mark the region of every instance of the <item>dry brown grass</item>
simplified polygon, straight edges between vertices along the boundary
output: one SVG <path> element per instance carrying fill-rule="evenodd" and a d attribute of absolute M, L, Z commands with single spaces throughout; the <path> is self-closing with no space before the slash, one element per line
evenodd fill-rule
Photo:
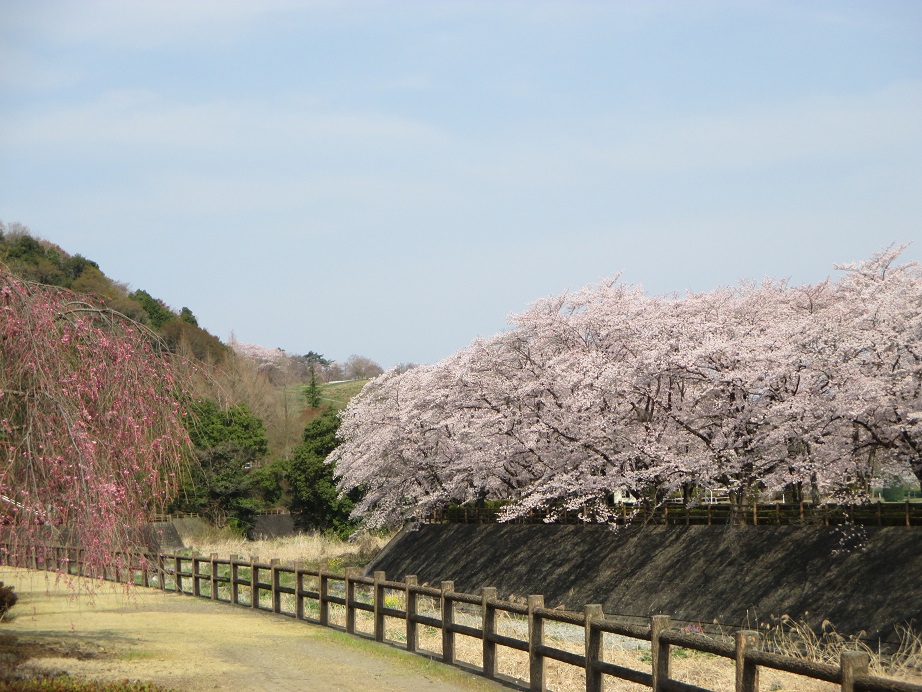
<path fill-rule="evenodd" d="M 772 649 L 784 654 L 813 661 L 837 664 L 842 650 L 864 650 L 871 656 L 871 674 L 918 683 L 922 682 L 922 638 L 909 627 L 899 628 L 902 643 L 898 651 L 890 656 L 880 656 L 857 638 L 843 636 L 827 623 L 822 634 L 817 635 L 803 622 L 784 616 L 773 624 L 762 628 L 762 638 Z M 388 538 L 365 535 L 353 544 L 317 534 L 305 534 L 282 539 L 247 541 L 226 532 L 183 536 L 183 542 L 204 554 L 258 556 L 266 560 L 277 557 L 284 562 L 300 561 L 313 567 L 319 566 L 339 570 L 346 566 L 364 564 L 387 543 Z M 735 668 L 732 660 L 697 651 L 673 647 L 671 661 L 672 677 L 717 692 L 732 692 L 735 687 Z M 649 673 L 652 663 L 648 643 L 605 634 L 603 639 L 604 661 Z M 760 672 L 760 689 L 781 692 L 787 691 L 820 692 L 837 690 L 839 686 L 783 672 L 762 668 Z M 560 692 L 575 692 L 586 689 L 584 670 L 547 658 L 546 675 L 548 688 Z M 583 628 L 548 622 L 545 636 L 547 645 L 576 653 L 583 653 Z M 500 675 L 527 681 L 529 664 L 526 653 L 500 646 L 498 657 Z M 482 642 L 478 639 L 456 635 L 456 658 L 477 667 L 482 667 Z M 524 617 L 499 612 L 498 634 L 527 640 L 527 624 Z M 435 628 L 419 626 L 419 648 L 439 656 L 441 651 L 441 631 Z M 386 621 L 386 638 L 392 642 L 406 645 L 405 622 L 389 617 Z M 480 609 L 457 604 L 455 614 L 459 622 L 476 627 L 480 624 Z M 606 676 L 606 689 L 615 692 L 637 692 L 650 688 Z M 419 596 L 418 609 L 423 614 L 439 618 L 439 605 L 436 599 Z M 357 630 L 369 634 L 374 631 L 371 614 L 360 611 L 356 615 Z M 385 606 L 397 609 L 405 609 L 405 597 L 402 592 L 388 591 Z M 331 624 L 345 627 L 345 608 L 333 605 L 330 609 Z M 357 586 L 357 598 L 370 603 L 372 599 L 370 587 Z M 317 617 L 316 603 L 309 601 L 305 605 L 308 616 Z M 286 596 L 282 609 L 293 613 L 294 600 Z"/>
<path fill-rule="evenodd" d="M 853 639 L 831 634 L 834 630 L 827 628 L 827 637 L 808 636 L 803 623 L 786 622 L 784 631 L 770 632 L 770 641 L 789 655 L 821 662 L 838 663 L 840 652 L 860 648 L 871 654 L 873 674 L 916 683 L 922 682 L 917 666 L 922 658 L 922 644 L 918 635 L 909 630 L 903 632 L 903 644 L 900 654 L 882 658 L 866 647 L 859 647 Z M 735 668 L 733 660 L 679 647 L 672 647 L 671 674 L 673 678 L 718 692 L 732 692 L 735 688 Z M 652 662 L 648 643 L 605 634 L 603 640 L 605 661 L 640 671 L 650 672 Z M 760 668 L 760 689 L 776 692 L 821 692 L 839 690 L 837 685 L 765 668 Z M 578 692 L 585 689 L 585 674 L 582 669 L 546 658 L 546 677 L 548 688 L 560 692 Z M 583 629 L 577 626 L 546 623 L 545 641 L 548 646 L 583 654 Z M 528 679 L 529 661 L 526 653 L 500 646 L 498 656 L 500 674 L 523 681 Z M 482 641 L 456 634 L 456 659 L 478 667 L 482 666 Z M 527 640 L 527 623 L 525 617 L 498 612 L 497 630 L 499 634 Z M 419 626 L 419 648 L 439 656 L 441 652 L 441 630 Z M 386 622 L 387 639 L 400 645 L 406 642 L 404 621 L 390 618 Z M 463 624 L 478 627 L 480 623 L 480 610 L 457 604 L 456 619 Z M 606 690 L 621 692 L 639 692 L 650 688 L 606 676 Z M 423 614 L 439 618 L 438 600 L 419 596 L 418 609 Z M 356 629 L 369 634 L 373 633 L 373 622 L 370 614 L 358 612 Z M 388 607 L 402 609 L 406 606 L 403 594 L 391 591 L 386 598 Z M 343 609 L 337 609 L 333 622 L 342 626 L 345 621 Z M 371 602 L 371 591 L 358 588 L 358 598 Z M 801 636 L 813 645 L 809 646 L 796 640 Z"/>
<path fill-rule="evenodd" d="M 705 653 L 673 647 L 671 662 L 671 674 L 673 678 L 718 692 L 732 692 L 735 688 L 735 669 L 733 661 Z M 648 643 L 605 634 L 603 640 L 605 661 L 640 671 L 650 672 L 652 662 Z M 822 692 L 838 690 L 838 686 L 763 668 L 760 673 L 760 689 L 776 692 Z M 585 689 L 585 674 L 584 669 L 546 658 L 546 680 L 548 688 L 560 692 L 580 692 Z M 576 653 L 583 653 L 583 629 L 576 626 L 547 623 L 544 643 L 550 646 Z M 529 662 L 527 653 L 499 646 L 498 667 L 501 675 L 524 681 L 528 679 Z M 478 667 L 482 666 L 482 641 L 456 634 L 456 659 Z M 499 634 L 527 640 L 527 625 L 525 617 L 501 613 L 496 628 Z M 441 630 L 419 626 L 419 648 L 438 655 L 441 651 Z M 605 689 L 614 692 L 641 692 L 649 687 L 606 676 Z M 406 643 L 405 626 L 403 620 L 387 619 L 387 640 L 401 644 Z M 459 622 L 475 627 L 479 625 L 479 609 L 466 612 L 459 604 L 456 608 L 456 617 Z M 434 599 L 419 598 L 420 613 L 438 618 L 438 607 Z M 368 634 L 374 630 L 371 616 L 365 613 L 357 613 L 357 629 Z M 388 598 L 388 607 L 403 608 L 403 596 L 395 593 Z"/>
<path fill-rule="evenodd" d="M 299 561 L 310 568 L 322 568 L 341 573 L 346 566 L 365 565 L 389 542 L 390 535 L 379 536 L 367 533 L 359 534 L 354 541 L 345 541 L 319 533 L 305 533 L 279 538 L 250 541 L 226 529 L 217 529 L 203 524 L 202 528 L 180 528 L 180 537 L 187 548 L 204 555 L 216 553 L 223 558 L 233 554 L 247 558 L 254 556 L 266 561 L 272 558 L 279 558 L 284 564 Z"/>
<path fill-rule="evenodd" d="M 908 626 L 899 625 L 895 628 L 901 641 L 896 651 L 886 654 L 872 648 L 861 637 L 864 633 L 849 636 L 839 633 L 828 620 L 823 622 L 821 630 L 818 634 L 802 620 L 796 620 L 785 614 L 772 623 L 763 627 L 762 639 L 770 649 L 788 656 L 816 662 L 837 665 L 843 652 L 850 651 L 861 651 L 870 655 L 870 674 L 918 683 L 922 683 L 922 635 Z"/>

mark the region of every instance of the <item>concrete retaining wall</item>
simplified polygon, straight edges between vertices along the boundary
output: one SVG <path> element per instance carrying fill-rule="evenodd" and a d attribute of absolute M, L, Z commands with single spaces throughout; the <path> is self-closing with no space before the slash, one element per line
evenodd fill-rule
<path fill-rule="evenodd" d="M 922 623 L 922 527 L 891 527 L 879 528 L 767 526 L 660 526 L 611 529 L 603 526 L 454 525 L 436 524 L 407 526 L 368 567 L 367 572 L 384 569 L 392 580 L 416 573 L 421 583 L 437 584 L 440 580 L 454 580 L 456 590 L 476 594 L 482 586 L 497 586 L 501 598 L 543 593 L 547 604 L 577 610 L 587 603 L 602 603 L 606 613 L 645 616 L 662 612 L 683 620 L 753 626 L 785 613 L 818 628 L 826 618 L 842 633 L 865 631 L 870 638 L 893 638 L 893 624 L 911 622 Z"/>
<path fill-rule="evenodd" d="M 147 538 L 147 545 L 149 551 L 156 552 L 170 552 L 182 549 L 184 546 L 176 527 L 173 522 L 155 522 L 150 525 Z"/>
<path fill-rule="evenodd" d="M 297 534 L 292 516 L 287 514 L 277 514 L 275 515 L 260 515 L 255 517 L 253 529 L 248 532 L 247 537 L 252 540 L 282 537 Z"/>

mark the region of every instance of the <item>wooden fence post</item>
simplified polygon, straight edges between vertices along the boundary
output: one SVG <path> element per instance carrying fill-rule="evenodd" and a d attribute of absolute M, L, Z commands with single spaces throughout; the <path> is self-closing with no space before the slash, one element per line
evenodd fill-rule
<path fill-rule="evenodd" d="M 595 664 L 602 660 L 603 648 L 603 634 L 601 630 L 594 626 L 594 621 L 604 617 L 602 604 L 588 604 L 584 606 L 585 624 L 586 691 L 587 692 L 603 692 L 603 674 L 595 668 Z"/>
<path fill-rule="evenodd" d="M 192 592 L 195 597 L 200 597 L 200 590 L 201 592 L 200 583 L 201 577 L 199 572 L 200 568 L 201 559 L 198 555 L 198 553 L 194 553 L 192 559 L 192 572 L 193 588 Z"/>
<path fill-rule="evenodd" d="M 329 583 L 329 577 L 321 571 L 319 577 L 319 623 L 323 626 L 329 626 L 329 603 L 328 599 Z"/>
<path fill-rule="evenodd" d="M 178 555 L 174 555 L 174 590 L 178 593 L 182 593 L 181 561 L 181 557 Z"/>
<path fill-rule="evenodd" d="M 544 595 L 529 595 L 527 600 L 528 614 L 529 652 L 529 689 L 533 692 L 545 692 L 546 686 L 544 671 L 545 665 L 544 657 L 538 649 L 544 645 L 544 626 L 543 619 L 534 611 L 544 607 Z"/>
<path fill-rule="evenodd" d="M 272 558 L 270 561 L 271 572 L 272 576 L 271 582 L 272 586 L 272 608 L 274 613 L 281 613 L 281 607 L 280 574 L 279 568 L 280 559 L 276 558 Z"/>
<path fill-rule="evenodd" d="M 157 558 L 157 570 L 159 586 L 162 591 L 166 589 L 165 577 L 166 573 L 165 561 L 163 553 L 158 553 Z M 78 561 L 78 573 L 82 573 L 82 563 Z M 77 554 L 79 558 L 79 550 Z"/>
<path fill-rule="evenodd" d="M 869 675 L 869 656 L 866 652 L 852 651 L 841 652 L 840 659 L 840 663 L 842 679 L 841 686 L 842 692 L 856 692 L 855 681 L 856 677 Z"/>
<path fill-rule="evenodd" d="M 295 616 L 297 620 L 304 620 L 304 599 L 302 595 L 303 591 L 304 577 L 304 573 L 302 569 L 302 564 L 299 560 L 294 563 L 295 575 L 295 601 L 296 609 Z"/>
<path fill-rule="evenodd" d="M 670 662 L 670 644 L 660 641 L 660 635 L 663 630 L 669 629 L 671 621 L 670 615 L 654 615 L 651 619 L 651 647 L 653 692 L 664 692 L 666 682 L 669 678 Z"/>
<path fill-rule="evenodd" d="M 356 614 L 355 603 L 355 583 L 352 578 L 358 570 L 354 567 L 347 567 L 345 571 L 346 599 L 346 630 L 350 635 L 355 633 Z"/>
<path fill-rule="evenodd" d="M 454 590 L 454 581 L 441 581 L 441 609 L 442 631 L 442 661 L 447 664 L 452 665 L 455 663 L 455 636 L 451 628 L 454 623 L 454 601 L 447 595 Z"/>
<path fill-rule="evenodd" d="M 382 610 L 385 606 L 385 589 L 381 582 L 386 581 L 386 573 L 383 571 L 375 571 L 373 575 L 374 579 L 373 592 L 374 620 L 374 637 L 377 642 L 385 642 L 385 617 Z"/>
<path fill-rule="evenodd" d="M 238 580 L 239 576 L 238 559 L 238 555 L 232 554 L 229 558 L 230 565 L 231 595 L 231 602 L 236 605 L 239 605 L 239 587 Z"/>
<path fill-rule="evenodd" d="M 210 553 L 210 587 L 211 591 L 210 594 L 212 600 L 218 600 L 218 595 L 217 566 L 216 562 L 218 558 L 218 553 Z"/>
<path fill-rule="evenodd" d="M 758 666 L 747 660 L 745 650 L 759 648 L 760 636 L 758 631 L 742 630 L 735 633 L 736 659 L 736 692 L 758 692 L 759 686 L 759 675 Z"/>
<path fill-rule="evenodd" d="M 250 607 L 257 610 L 259 606 L 259 577 L 258 556 L 250 556 L 250 594 L 251 602 Z"/>
<path fill-rule="evenodd" d="M 482 629 L 483 635 L 482 646 L 483 670 L 485 675 L 490 678 L 495 678 L 497 673 L 497 644 L 490 638 L 496 631 L 496 609 L 488 602 L 497 599 L 498 592 L 496 587 L 483 587 L 481 591 L 482 609 Z"/>
<path fill-rule="evenodd" d="M 411 589 L 418 585 L 418 579 L 416 575 L 406 575 L 405 580 L 406 592 L 405 596 L 406 606 L 406 630 L 407 650 L 413 652 L 417 651 L 418 643 L 418 623 L 414 622 L 413 618 L 417 613 L 417 593 Z"/>

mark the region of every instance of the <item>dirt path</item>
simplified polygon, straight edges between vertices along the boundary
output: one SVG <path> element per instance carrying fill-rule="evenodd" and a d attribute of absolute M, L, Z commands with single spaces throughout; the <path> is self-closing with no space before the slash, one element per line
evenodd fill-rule
<path fill-rule="evenodd" d="M 129 595 L 110 584 L 101 585 L 91 606 L 85 596 L 75 600 L 73 584 L 55 583 L 54 575 L 0 567 L 0 580 L 15 587 L 20 600 L 0 626 L 0 666 L 9 668 L 25 650 L 36 656 L 23 665 L 95 679 L 129 679 L 147 681 L 184 691 L 225 690 L 328 690 L 434 692 L 453 690 L 498 690 L 506 688 L 461 671 L 401 651 L 318 626 L 196 598 L 140 588 Z"/>

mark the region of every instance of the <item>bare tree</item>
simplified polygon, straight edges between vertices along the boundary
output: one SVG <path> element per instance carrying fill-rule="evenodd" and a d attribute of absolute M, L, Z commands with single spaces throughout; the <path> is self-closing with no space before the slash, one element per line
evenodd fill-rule
<path fill-rule="evenodd" d="M 370 379 L 383 373 L 381 366 L 369 358 L 358 355 L 352 355 L 345 361 L 344 374 L 347 379 Z"/>

